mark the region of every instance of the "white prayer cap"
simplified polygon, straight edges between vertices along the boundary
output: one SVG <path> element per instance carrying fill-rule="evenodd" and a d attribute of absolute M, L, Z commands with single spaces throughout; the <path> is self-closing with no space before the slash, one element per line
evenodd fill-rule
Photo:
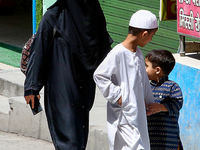
<path fill-rule="evenodd" d="M 142 29 L 153 29 L 158 27 L 157 19 L 155 15 L 149 11 L 145 10 L 140 10 L 136 12 L 132 15 L 132 16 L 129 23 L 129 26 Z"/>

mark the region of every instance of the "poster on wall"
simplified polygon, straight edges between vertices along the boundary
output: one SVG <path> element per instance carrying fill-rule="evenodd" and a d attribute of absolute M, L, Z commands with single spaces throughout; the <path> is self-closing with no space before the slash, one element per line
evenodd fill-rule
<path fill-rule="evenodd" d="M 177 17 L 176 12 L 176 0 L 160 0 L 160 4 L 159 19 L 161 21 L 174 20 L 178 19 L 175 17 Z"/>
<path fill-rule="evenodd" d="M 178 34 L 186 36 L 188 36 L 200 39 L 200 0 L 177 0 L 177 30 Z"/>

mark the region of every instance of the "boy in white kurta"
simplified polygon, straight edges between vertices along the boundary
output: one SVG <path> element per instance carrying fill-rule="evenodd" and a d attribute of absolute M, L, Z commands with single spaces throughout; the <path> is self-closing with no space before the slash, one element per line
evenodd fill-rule
<path fill-rule="evenodd" d="M 141 51 L 137 46 L 141 46 L 142 47 L 152 40 L 153 35 L 154 35 L 158 28 L 157 20 L 155 15 L 148 11 L 144 10 L 140 10 L 133 14 L 129 23 L 129 33 L 126 39 L 121 43 L 115 46 L 96 70 L 94 74 L 94 79 L 96 83 L 103 95 L 108 101 L 107 106 L 107 120 L 108 134 L 109 144 L 110 150 L 150 150 L 150 147 L 148 134 L 146 117 L 145 100 L 147 104 L 154 102 L 154 98 L 152 92 L 147 74 L 146 74 L 143 55 Z"/>

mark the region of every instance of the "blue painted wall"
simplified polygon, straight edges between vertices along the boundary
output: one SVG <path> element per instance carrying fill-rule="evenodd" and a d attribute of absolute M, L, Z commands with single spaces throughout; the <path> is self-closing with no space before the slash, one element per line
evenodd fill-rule
<path fill-rule="evenodd" d="M 184 150 L 200 150 L 200 93 L 199 95 L 200 89 L 200 70 L 198 69 L 177 63 L 176 64 L 174 69 L 169 76 L 169 79 L 174 81 L 178 83 L 181 88 L 183 93 L 184 101 L 183 107 L 181 110 L 179 121 L 180 130 L 181 138 L 184 148 Z"/>
<path fill-rule="evenodd" d="M 33 34 L 36 33 L 36 0 L 33 0 L 32 3 L 32 22 L 33 30 Z"/>

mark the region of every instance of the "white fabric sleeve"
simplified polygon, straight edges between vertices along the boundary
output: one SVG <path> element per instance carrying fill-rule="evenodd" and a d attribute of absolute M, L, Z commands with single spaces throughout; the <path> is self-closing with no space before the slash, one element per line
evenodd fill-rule
<path fill-rule="evenodd" d="M 144 100 L 145 100 L 147 105 L 150 103 L 155 103 L 155 99 L 153 95 L 152 88 L 151 90 L 150 82 L 148 76 L 146 72 L 145 66 L 145 62 L 143 61 L 142 61 L 143 73 L 144 77 L 143 78 L 144 92 Z M 142 59 L 141 60 L 144 60 L 144 58 L 142 54 Z"/>
<path fill-rule="evenodd" d="M 96 84 L 102 93 L 105 98 L 110 102 L 114 104 L 114 103 L 118 102 L 117 101 L 121 96 L 121 90 L 120 86 L 114 84 L 113 81 L 114 79 L 115 81 L 116 77 L 120 75 L 119 72 L 119 62 L 116 55 L 111 51 L 104 60 L 98 67 L 95 71 L 94 74 L 94 80 Z"/>
<path fill-rule="evenodd" d="M 145 92 L 144 93 L 144 97 L 148 106 L 149 103 L 155 103 L 155 99 L 153 95 L 152 89 L 151 88 L 149 79 L 145 70 L 144 75 L 144 86 Z"/>

